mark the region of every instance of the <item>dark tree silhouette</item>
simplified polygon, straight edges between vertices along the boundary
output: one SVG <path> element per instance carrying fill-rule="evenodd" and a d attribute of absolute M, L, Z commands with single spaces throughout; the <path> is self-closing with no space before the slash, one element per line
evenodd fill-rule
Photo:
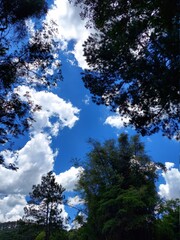
<path fill-rule="evenodd" d="M 42 0 L 34 1 L 24 0 L 17 0 L 9 1 L 1 0 L 0 3 L 0 141 L 2 148 L 0 150 L 9 148 L 9 143 L 13 143 L 13 139 L 28 130 L 32 123 L 32 113 L 41 107 L 34 105 L 32 100 L 28 94 L 26 94 L 27 100 L 26 102 L 21 99 L 17 91 L 17 87 L 24 84 L 29 86 L 34 85 L 39 88 L 48 88 L 55 85 L 57 81 L 62 79 L 61 69 L 54 56 L 54 52 L 58 53 L 57 43 L 53 40 L 52 36 L 56 33 L 57 29 L 56 25 L 53 21 L 49 25 L 43 21 L 43 18 L 48 9 L 47 1 Z M 26 22 L 24 22 L 30 18 L 34 19 L 35 29 L 33 30 L 28 29 Z M 52 65 L 55 70 L 53 75 L 48 74 L 48 69 L 52 68 Z M 2 155 L 0 157 L 0 163 L 5 165 Z"/>
<path fill-rule="evenodd" d="M 121 134 L 117 142 L 114 140 L 109 140 L 102 144 L 93 140 L 91 141 L 92 149 L 88 154 L 87 160 L 83 167 L 84 167 L 84 171 L 81 176 L 79 181 L 78 190 L 82 192 L 82 196 L 85 200 L 85 208 L 88 213 L 87 222 L 85 225 L 85 231 L 89 237 L 87 239 L 99 240 L 104 239 L 110 240 L 123 239 L 129 240 L 136 239 L 153 239 L 153 232 L 155 221 L 155 208 L 159 199 L 156 189 L 155 183 L 157 179 L 157 166 L 163 167 L 163 165 L 152 162 L 150 158 L 145 152 L 143 143 L 140 140 L 138 135 L 134 136 L 129 139 L 126 134 Z"/>
<path fill-rule="evenodd" d="M 136 1 L 116 0 L 109 1 L 74 0 L 69 1 L 81 6 L 82 11 L 81 14 L 82 18 L 88 17 L 88 26 L 92 26 L 98 31 L 91 35 L 84 44 L 84 54 L 90 69 L 83 72 L 83 80 L 85 85 L 91 92 L 93 101 L 99 104 L 104 104 L 110 106 L 113 111 L 118 111 L 120 115 L 129 118 L 131 124 L 143 135 L 149 135 L 160 131 L 170 138 L 175 137 L 179 138 L 179 122 L 180 118 L 179 109 L 179 34 L 179 19 L 178 15 L 179 9 L 179 1 L 175 0 Z"/>
<path fill-rule="evenodd" d="M 45 230 L 45 240 L 49 240 L 53 229 L 57 229 L 58 228 L 59 230 L 63 229 L 63 220 L 61 214 L 62 210 L 60 206 L 63 202 L 64 197 L 62 193 L 66 190 L 54 180 L 56 179 L 51 171 L 47 175 L 42 177 L 41 184 L 35 185 L 32 187 L 32 191 L 30 194 L 30 200 L 27 207 L 25 207 L 25 214 L 26 218 L 33 217 L 34 221 L 43 226 L 44 226 Z"/>
<path fill-rule="evenodd" d="M 159 205 L 158 208 L 158 216 L 156 222 L 156 226 L 155 230 L 156 234 L 156 238 L 154 239 L 161 240 L 178 240 L 180 237 L 180 226 L 179 222 L 180 212 L 179 214 L 180 208 L 180 199 L 176 199 L 166 200 L 163 199 Z"/>

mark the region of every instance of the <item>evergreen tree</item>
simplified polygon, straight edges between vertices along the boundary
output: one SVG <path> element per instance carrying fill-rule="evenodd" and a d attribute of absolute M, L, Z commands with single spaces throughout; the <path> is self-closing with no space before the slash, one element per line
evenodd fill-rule
<path fill-rule="evenodd" d="M 55 177 L 51 171 L 47 175 L 42 177 L 41 184 L 35 185 L 32 187 L 32 191 L 30 194 L 30 200 L 27 207 L 25 207 L 25 216 L 27 219 L 30 217 L 37 223 L 44 226 L 45 230 L 45 240 L 49 240 L 53 229 L 59 229 L 59 231 L 63 229 L 63 220 L 61 214 L 62 210 L 60 206 L 63 202 L 64 197 L 62 193 L 66 190 L 65 189 L 55 181 Z"/>

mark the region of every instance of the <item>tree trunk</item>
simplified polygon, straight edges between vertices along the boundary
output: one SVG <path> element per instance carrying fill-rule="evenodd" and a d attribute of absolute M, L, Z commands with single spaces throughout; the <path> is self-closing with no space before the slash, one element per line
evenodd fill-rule
<path fill-rule="evenodd" d="M 45 226 L 45 240 L 49 240 L 50 236 L 49 235 L 49 220 L 48 222 L 49 218 L 49 204 L 47 203 L 46 219 Z"/>

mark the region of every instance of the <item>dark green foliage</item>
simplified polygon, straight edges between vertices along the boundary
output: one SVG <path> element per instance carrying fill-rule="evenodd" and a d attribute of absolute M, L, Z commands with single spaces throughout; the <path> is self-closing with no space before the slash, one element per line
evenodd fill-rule
<path fill-rule="evenodd" d="M 167 1 L 158 0 L 152 1 L 145 0 L 141 1 L 114 0 L 110 1 L 75 0 L 69 0 L 77 5 L 80 5 L 82 10 L 81 17 L 89 17 L 88 25 L 95 27 L 97 33 L 92 34 L 84 44 L 84 54 L 91 70 L 86 70 L 83 76 L 83 81 L 92 94 L 92 99 L 98 104 L 102 104 L 109 105 L 114 112 L 118 110 L 121 115 L 130 119 L 130 124 L 134 126 L 141 135 L 149 135 L 161 131 L 170 138 L 174 136 L 179 137 L 179 124 L 180 116 L 178 111 L 179 97 L 179 65 L 180 61 L 179 52 L 179 4 L 177 0 Z"/>
<path fill-rule="evenodd" d="M 47 4 L 45 0 L 1 0 L 0 2 L 0 6 L 3 11 L 1 14 L 7 21 L 12 21 L 10 22 L 14 23 L 18 21 L 26 19 L 33 16 L 40 17 L 46 13 L 47 13 Z"/>
<path fill-rule="evenodd" d="M 45 233 L 43 230 L 43 226 L 35 223 L 27 222 L 20 220 L 21 221 L 13 222 L 0 223 L 0 239 L 5 240 L 44 240 L 45 238 Z M 65 230 L 59 229 L 57 230 L 53 229 L 53 232 L 50 238 L 50 240 L 69 240 L 68 236 L 68 232 Z"/>
<path fill-rule="evenodd" d="M 145 152 L 143 143 L 140 140 L 138 135 L 130 138 L 130 140 L 126 134 L 121 134 L 117 142 L 113 140 L 109 140 L 102 144 L 91 140 L 92 148 L 91 152 L 88 155 L 88 161 L 84 167 L 84 172 L 80 178 L 78 190 L 82 190 L 82 194 L 85 199 L 88 213 L 86 228 L 88 235 L 88 239 L 98 240 L 105 239 L 109 240 L 124 239 L 128 240 L 139 239 L 153 239 L 153 232 L 155 220 L 155 207 L 159 199 L 156 191 L 155 182 L 157 178 L 156 169 L 157 171 L 157 165 L 153 162 L 151 160 Z"/>
<path fill-rule="evenodd" d="M 56 25 L 53 21 L 49 25 L 43 21 L 43 18 L 48 9 L 47 1 L 43 0 L 1 0 L 0 3 L 0 142 L 2 147 L 1 150 L 7 149 L 14 140 L 14 137 L 18 137 L 20 134 L 24 134 L 29 128 L 33 121 L 32 116 L 34 111 L 40 110 L 40 106 L 33 105 L 33 102 L 28 93 L 26 94 L 27 102 L 23 102 L 18 93 L 17 87 L 22 85 L 35 86 L 41 89 L 48 88 L 55 85 L 62 77 L 59 63 L 57 63 L 53 53 L 58 53 L 57 43 L 52 40 L 52 36 L 56 33 L 57 29 Z M 35 25 L 35 31 L 29 31 L 25 22 L 28 18 L 33 18 Z M 52 66 L 56 66 L 56 69 L 53 75 L 50 75 L 47 70 L 52 68 Z M 2 155 L 0 163 L 7 167 L 4 163 Z"/>
<path fill-rule="evenodd" d="M 180 199 L 175 199 L 177 200 L 172 200 L 162 201 L 162 202 L 159 206 L 158 213 L 158 217 L 156 221 L 156 229 L 155 227 L 156 233 L 156 240 L 178 240 L 180 237 Z"/>
<path fill-rule="evenodd" d="M 85 225 L 81 227 L 82 228 L 70 230 L 68 233 L 68 238 L 66 239 L 71 240 L 86 240 L 90 239 L 88 237 L 89 235 Z"/>
<path fill-rule="evenodd" d="M 53 231 L 50 237 L 50 240 L 68 240 L 68 236 L 67 238 L 68 233 L 67 231 L 60 229 L 61 230 L 56 229 L 58 230 L 53 230 Z M 35 239 L 36 240 L 44 240 L 45 238 L 45 232 L 43 231 L 39 233 Z"/>
<path fill-rule="evenodd" d="M 35 239 L 36 240 L 44 240 L 45 236 L 45 232 L 43 230 L 42 233 L 41 231 Z"/>
<path fill-rule="evenodd" d="M 34 221 L 38 224 L 44 227 L 45 233 L 45 240 L 49 240 L 53 232 L 57 229 L 62 230 L 63 228 L 63 224 L 62 222 L 63 220 L 61 216 L 62 209 L 59 208 L 60 204 L 62 204 L 64 198 L 63 193 L 65 189 L 62 188 L 62 186 L 55 182 L 55 178 L 52 172 L 48 172 L 47 176 L 43 176 L 42 179 L 41 184 L 35 185 L 33 186 L 32 190 L 33 190 L 30 194 L 30 200 L 27 207 L 25 207 L 25 214 L 26 218 L 33 217 Z"/>
<path fill-rule="evenodd" d="M 26 223 L 20 220 L 21 221 L 14 222 L 0 223 L 0 239 L 5 240 L 34 240 L 39 232 L 41 231 L 42 227 L 43 226 L 38 226 L 37 224 L 27 223 L 26 221 Z"/>

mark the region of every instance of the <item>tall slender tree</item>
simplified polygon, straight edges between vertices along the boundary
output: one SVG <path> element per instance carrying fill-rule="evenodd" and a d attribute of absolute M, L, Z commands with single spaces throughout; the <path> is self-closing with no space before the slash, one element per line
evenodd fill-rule
<path fill-rule="evenodd" d="M 44 226 L 45 230 L 45 240 L 49 240 L 53 229 L 57 229 L 62 230 L 63 228 L 63 219 L 61 215 L 62 210 L 60 206 L 63 202 L 64 197 L 63 193 L 65 189 L 55 181 L 55 177 L 51 171 L 47 175 L 42 177 L 41 184 L 35 185 L 32 187 L 32 191 L 30 194 L 30 200 L 27 206 L 26 206 L 24 210 L 25 212 L 25 216 L 27 219 L 31 217 L 34 221 L 43 226 Z"/>

